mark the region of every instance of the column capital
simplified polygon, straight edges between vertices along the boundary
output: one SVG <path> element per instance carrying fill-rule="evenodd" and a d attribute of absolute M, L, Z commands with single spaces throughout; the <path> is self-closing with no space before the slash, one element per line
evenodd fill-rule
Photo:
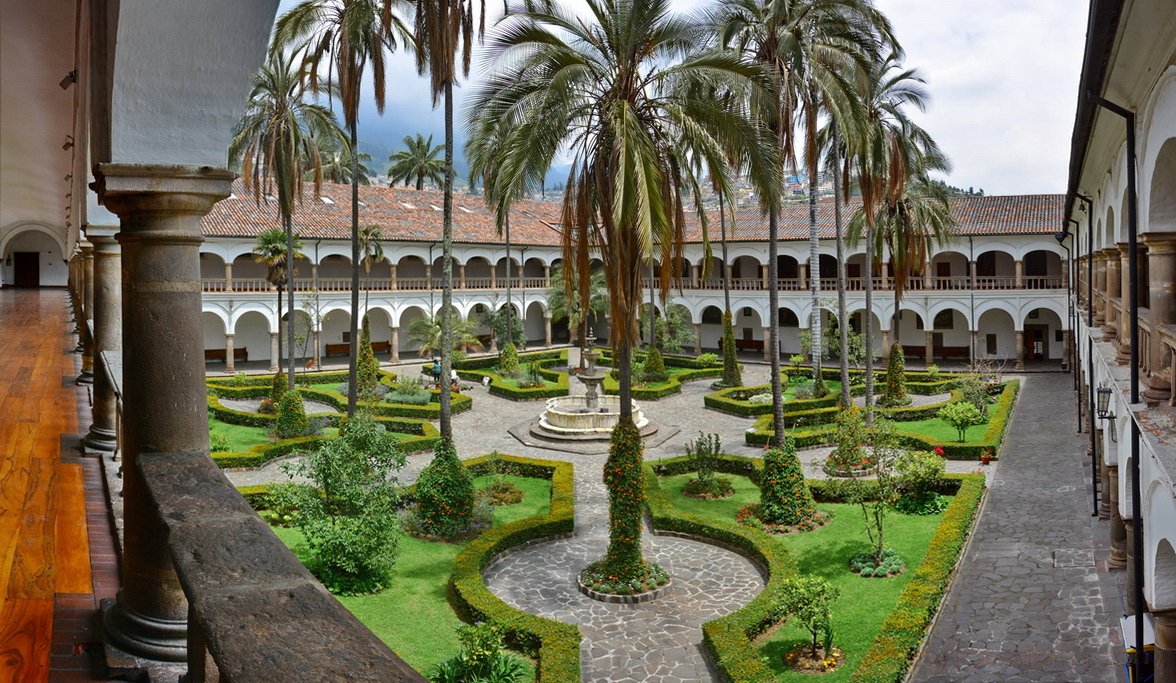
<path fill-rule="evenodd" d="M 108 163 L 98 165 L 95 171 L 96 179 L 92 186 L 104 206 L 120 217 L 123 235 L 136 225 L 126 219 L 141 215 L 178 214 L 205 215 L 216 202 L 230 195 L 233 175 L 228 169 L 174 165 L 145 165 Z"/>
<path fill-rule="evenodd" d="M 1176 233 L 1164 232 L 1157 233 L 1145 233 L 1141 235 L 1143 244 L 1148 250 L 1148 255 L 1169 254 L 1176 253 Z"/>

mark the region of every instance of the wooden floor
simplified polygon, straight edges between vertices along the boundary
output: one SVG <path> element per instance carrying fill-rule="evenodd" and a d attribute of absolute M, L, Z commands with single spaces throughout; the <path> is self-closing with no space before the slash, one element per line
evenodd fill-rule
<path fill-rule="evenodd" d="M 79 421 L 78 390 L 74 385 L 79 357 L 73 351 L 76 341 L 69 323 L 68 300 L 64 290 L 0 290 L 0 682 L 48 680 L 54 635 L 54 604 L 88 597 L 92 607 L 95 593 L 91 577 L 91 547 L 84 482 L 100 483 L 95 462 L 83 463 L 78 446 Z"/>

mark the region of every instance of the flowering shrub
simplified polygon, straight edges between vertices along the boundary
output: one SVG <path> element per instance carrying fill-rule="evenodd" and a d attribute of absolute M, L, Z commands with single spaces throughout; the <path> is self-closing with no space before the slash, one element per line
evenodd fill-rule
<path fill-rule="evenodd" d="M 274 374 L 272 381 L 270 398 L 274 404 L 278 403 L 286 392 L 288 388 L 288 377 L 280 371 Z"/>
<path fill-rule="evenodd" d="M 604 482 L 609 492 L 609 545 L 605 558 L 597 564 L 599 572 L 608 576 L 615 576 L 621 581 L 643 580 L 648 574 L 641 547 L 642 519 L 645 503 L 645 495 L 642 478 L 643 447 L 639 430 L 631 419 L 622 418 L 612 432 L 609 454 L 604 470 Z"/>
<path fill-rule="evenodd" d="M 868 468 L 873 464 L 873 458 L 864 446 L 866 435 L 866 428 L 863 414 L 861 409 L 854 405 L 839 412 L 836 421 L 837 432 L 836 439 L 837 446 L 826 459 L 824 468 L 827 473 L 836 476 L 849 476 Z"/>
<path fill-rule="evenodd" d="M 278 402 L 276 407 L 275 434 L 282 439 L 306 436 L 311 432 L 311 426 L 306 414 L 304 405 L 299 391 L 287 391 Z"/>
<path fill-rule="evenodd" d="M 624 578 L 608 570 L 603 562 L 597 562 L 585 568 L 580 575 L 580 581 L 586 586 L 598 592 L 619 595 L 629 595 L 647 592 L 667 584 L 670 579 L 668 575 L 658 564 L 643 561 L 639 573 L 629 578 Z"/>
<path fill-rule="evenodd" d="M 789 525 L 796 525 L 813 518 L 816 513 L 816 505 L 805 481 L 801 464 L 796 454 L 795 445 L 791 437 L 786 434 L 781 445 L 767 450 L 764 459 L 764 469 L 760 484 L 761 491 L 759 515 L 762 522 Z"/>
<path fill-rule="evenodd" d="M 455 447 L 450 439 L 443 438 L 437 443 L 433 460 L 422 470 L 416 485 L 417 508 L 416 513 L 420 531 L 428 536 L 451 537 L 467 531 L 474 505 L 474 487 L 471 477 L 458 458 Z"/>
<path fill-rule="evenodd" d="M 897 407 L 909 404 L 911 399 L 905 388 L 905 373 L 903 349 L 899 343 L 895 343 L 891 348 L 888 358 L 884 394 L 878 401 L 878 405 L 884 407 Z"/>

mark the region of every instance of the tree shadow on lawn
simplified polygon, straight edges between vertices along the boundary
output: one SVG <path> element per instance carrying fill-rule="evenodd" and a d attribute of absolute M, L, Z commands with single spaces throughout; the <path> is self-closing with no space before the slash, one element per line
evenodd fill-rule
<path fill-rule="evenodd" d="M 848 560 L 858 553 L 870 550 L 870 544 L 862 540 L 840 539 L 831 539 L 818 547 L 807 548 L 802 551 L 790 549 L 797 562 L 798 572 L 803 575 L 816 576 L 832 581 L 850 573 Z"/>

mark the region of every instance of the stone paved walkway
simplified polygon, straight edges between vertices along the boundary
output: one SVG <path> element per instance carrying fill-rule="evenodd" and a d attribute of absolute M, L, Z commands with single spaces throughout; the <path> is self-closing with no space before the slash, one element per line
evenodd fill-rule
<path fill-rule="evenodd" d="M 1090 516 L 1089 463 L 1084 453 L 1088 437 L 1075 433 L 1072 420 L 1059 419 L 1059 400 L 1071 397 L 1071 377 L 1063 374 L 1042 374 L 1026 378 L 1002 453 L 999 474 L 991 479 L 988 496 L 955 580 L 909 680 L 914 682 L 1115 681 L 1118 665 L 1113 655 L 1107 603 L 1094 560 L 1098 521 Z"/>

